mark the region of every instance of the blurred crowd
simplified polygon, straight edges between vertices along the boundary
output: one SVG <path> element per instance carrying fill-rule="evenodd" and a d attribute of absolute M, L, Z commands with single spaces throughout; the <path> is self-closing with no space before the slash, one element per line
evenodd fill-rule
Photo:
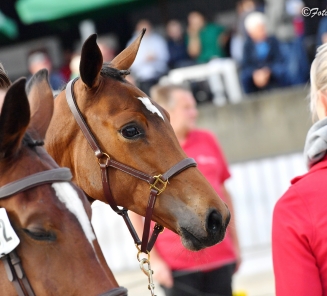
<path fill-rule="evenodd" d="M 306 19 L 300 13 L 305 4 L 300 0 L 287 0 L 285 10 L 293 26 L 293 39 L 279 40 L 268 27 L 268 19 L 265 6 L 263 1 L 249 0 L 239 0 L 236 7 L 237 20 L 233 26 L 225 26 L 216 21 L 211 21 L 200 11 L 190 11 L 186 20 L 176 19 L 169 20 L 165 26 L 153 27 L 152 23 L 146 19 L 139 20 L 135 27 L 135 31 L 128 44 L 141 32 L 142 28 L 146 28 L 146 32 L 142 41 L 138 55 L 131 69 L 130 82 L 134 83 L 148 95 L 152 86 L 173 69 L 208 63 L 213 59 L 230 59 L 235 62 L 240 84 L 245 94 L 306 83 L 309 78 L 309 66 L 313 58 L 310 52 L 323 43 L 327 41 L 327 17 L 321 18 L 317 32 L 316 41 L 313 49 L 306 43 L 305 23 Z M 33 51 L 28 58 L 28 64 L 31 75 L 44 66 L 50 73 L 50 82 L 54 90 L 58 89 L 60 85 L 79 75 L 80 48 L 67 57 L 64 66 L 57 71 L 53 71 L 49 55 L 44 51 Z M 99 38 L 98 43 L 104 57 L 104 61 L 109 63 L 117 53 L 117 46 L 107 38 Z"/>

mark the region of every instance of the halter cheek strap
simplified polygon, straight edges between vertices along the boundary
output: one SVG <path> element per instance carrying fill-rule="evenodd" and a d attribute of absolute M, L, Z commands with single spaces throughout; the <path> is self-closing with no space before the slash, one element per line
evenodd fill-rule
<path fill-rule="evenodd" d="M 76 78 L 68 83 L 66 87 L 66 98 L 70 109 L 75 119 L 88 142 L 97 157 L 101 172 L 102 184 L 105 197 L 108 203 L 115 212 L 122 216 L 133 238 L 136 245 L 141 245 L 140 251 L 146 253 L 151 250 L 160 232 L 163 232 L 164 227 L 158 224 L 155 225 L 152 235 L 149 241 L 150 226 L 153 211 L 157 196 L 161 194 L 165 189 L 168 183 L 168 179 L 180 173 L 187 168 L 196 166 L 196 162 L 191 158 L 184 159 L 175 165 L 162 175 L 152 176 L 114 160 L 106 153 L 102 151 L 89 127 L 83 117 L 81 112 L 78 108 L 74 94 L 73 87 L 78 78 Z M 141 242 L 129 218 L 127 208 L 118 208 L 110 189 L 108 167 L 112 167 L 135 177 L 149 183 L 150 187 L 150 193 L 145 217 L 142 241 Z"/>

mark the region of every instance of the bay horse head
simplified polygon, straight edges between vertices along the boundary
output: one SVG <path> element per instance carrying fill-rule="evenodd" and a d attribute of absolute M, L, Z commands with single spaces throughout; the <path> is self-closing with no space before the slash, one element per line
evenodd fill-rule
<path fill-rule="evenodd" d="M 110 159 L 122 164 L 119 170 L 108 168 L 111 192 L 116 204 L 145 216 L 148 204 L 149 184 L 135 177 L 131 171 L 136 169 L 140 174 L 154 176 L 165 172 L 187 157 L 180 146 L 169 121 L 169 114 L 160 106 L 154 102 L 142 91 L 127 81 L 125 77 L 137 54 L 144 30 L 138 37 L 109 64 L 103 64 L 103 58 L 96 41 L 97 35 L 91 35 L 85 42 L 82 49 L 80 65 L 80 78 L 71 84 L 55 98 L 54 114 L 46 138 L 46 149 L 60 165 L 69 167 L 73 171 L 74 180 L 90 198 L 107 202 L 103 192 L 99 165 L 94 153 L 79 127 L 66 101 L 66 91 L 73 92 L 82 119 L 87 124 L 97 143 Z M 191 250 L 198 250 L 217 243 L 223 239 L 230 216 L 227 207 L 197 168 L 192 167 L 169 179 L 166 188 L 157 199 L 155 203 L 152 219 L 180 235 L 184 246 Z M 130 167 L 129 174 L 124 173 L 124 165 Z"/>
<path fill-rule="evenodd" d="M 104 258 L 96 241 L 90 221 L 91 209 L 89 202 L 81 190 L 69 180 L 70 171 L 59 167 L 41 145 L 51 117 L 51 104 L 45 106 L 34 104 L 34 110 L 31 114 L 29 104 L 25 89 L 25 78 L 16 81 L 6 92 L 0 116 L 0 204 L 1 212 L 6 212 L 12 227 L 5 226 L 3 216 L 0 216 L 0 250 L 6 247 L 6 243 L 10 242 L 16 233 L 20 241 L 16 249 L 5 256 L 0 255 L 0 295 L 81 295 L 98 295 L 119 287 L 105 263 Z M 44 70 L 39 73 L 29 90 L 30 97 L 41 96 L 46 100 L 53 100 L 52 92 L 47 81 L 47 72 Z M 22 277 L 19 271 L 19 258 L 26 277 Z M 64 173 L 65 177 L 59 177 L 59 172 Z M 8 267 L 11 261 L 15 269 Z M 17 279 L 11 283 L 8 279 L 12 280 L 12 277 Z"/>

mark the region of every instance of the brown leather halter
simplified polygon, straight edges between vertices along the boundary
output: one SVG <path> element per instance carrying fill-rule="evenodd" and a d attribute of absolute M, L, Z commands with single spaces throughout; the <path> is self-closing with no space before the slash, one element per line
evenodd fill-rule
<path fill-rule="evenodd" d="M 66 168 L 57 168 L 33 174 L 0 187 L 0 199 L 4 198 L 8 198 L 13 195 L 37 186 L 57 182 L 64 182 L 71 181 L 72 177 L 70 169 Z M 27 278 L 22 266 L 21 261 L 15 250 L 14 250 L 1 258 L 3 262 L 7 274 L 8 280 L 14 284 L 18 296 L 36 296 Z M 99 296 L 127 296 L 127 289 L 123 287 L 117 287 Z"/>
<path fill-rule="evenodd" d="M 175 165 L 163 174 L 152 176 L 114 160 L 106 153 L 102 151 L 91 130 L 84 119 L 75 99 L 73 87 L 78 78 L 75 78 L 68 83 L 66 87 L 66 100 L 75 119 L 96 156 L 101 170 L 102 184 L 105 197 L 113 210 L 118 214 L 122 216 L 137 246 L 141 245 L 140 251 L 146 253 L 150 252 L 160 232 L 165 228 L 157 223 L 155 226 L 149 242 L 150 225 L 153 211 L 157 196 L 164 191 L 170 178 L 180 173 L 187 168 L 196 166 L 196 162 L 191 158 L 184 159 Z M 108 168 L 110 167 L 115 168 L 144 181 L 150 184 L 150 194 L 145 217 L 142 241 L 139 238 L 129 218 L 127 208 L 118 208 L 110 190 Z"/>
<path fill-rule="evenodd" d="M 72 178 L 72 174 L 68 168 L 57 168 L 37 173 L 12 182 L 0 187 L 0 199 L 7 198 L 13 195 L 24 191 L 31 188 L 41 185 L 56 182 L 61 182 L 70 181 Z M 18 295 L 19 296 L 36 296 L 26 276 L 21 263 L 20 259 L 15 250 L 6 255 L 1 258 L 4 264 L 5 269 L 7 274 L 8 280 L 13 283 Z"/>

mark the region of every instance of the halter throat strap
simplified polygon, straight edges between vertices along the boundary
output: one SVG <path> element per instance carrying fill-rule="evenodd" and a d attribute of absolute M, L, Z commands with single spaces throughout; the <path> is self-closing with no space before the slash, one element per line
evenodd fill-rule
<path fill-rule="evenodd" d="M 168 183 L 168 179 L 180 173 L 185 169 L 196 166 L 196 162 L 191 158 L 184 159 L 165 172 L 163 175 L 152 176 L 114 160 L 106 153 L 101 150 L 100 146 L 94 136 L 86 122 L 77 104 L 73 90 L 74 84 L 79 78 L 75 78 L 68 83 L 66 87 L 66 99 L 70 109 L 76 121 L 92 149 L 97 157 L 101 172 L 102 184 L 105 198 L 113 210 L 118 214 L 122 216 L 137 246 L 141 245 L 140 251 L 146 253 L 151 250 L 160 232 L 165 228 L 157 223 L 155 226 L 150 241 L 149 240 L 150 228 L 151 220 L 157 196 L 161 194 L 165 189 Z M 129 218 L 127 209 L 118 207 L 114 199 L 110 189 L 109 180 L 108 167 L 112 167 L 135 177 L 149 183 L 150 187 L 150 193 L 145 217 L 142 241 L 139 238 Z"/>

